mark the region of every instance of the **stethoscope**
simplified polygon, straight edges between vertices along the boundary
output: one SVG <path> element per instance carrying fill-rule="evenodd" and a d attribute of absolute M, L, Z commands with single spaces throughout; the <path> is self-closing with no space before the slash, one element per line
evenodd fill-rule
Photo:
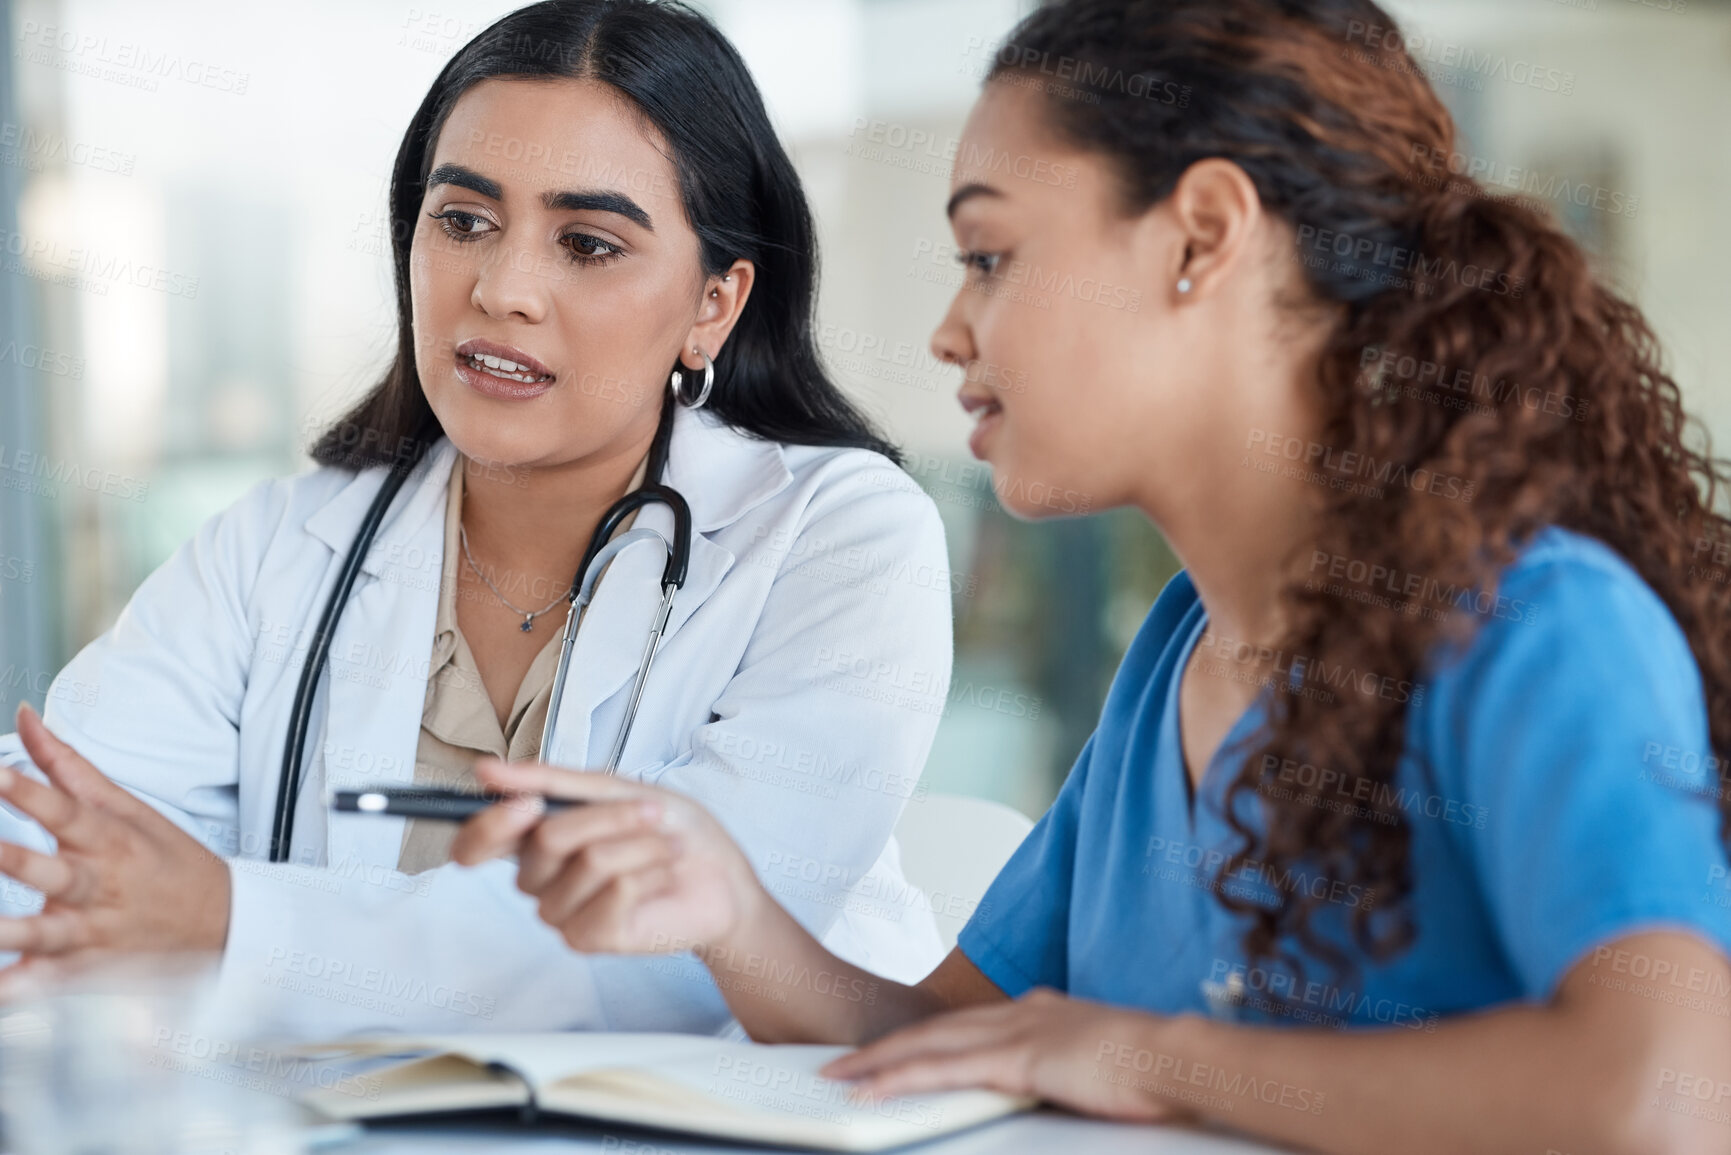
<path fill-rule="evenodd" d="M 600 574 L 617 553 L 642 539 L 662 542 L 668 555 L 661 579 L 662 600 L 652 623 L 622 721 L 605 764 L 606 773 L 616 772 L 678 590 L 686 580 L 692 536 L 690 509 L 680 492 L 660 482 L 666 467 L 674 404 L 665 406 L 649 455 L 645 484 L 611 505 L 595 528 L 568 594 L 569 604 L 540 747 L 543 759 L 552 752 L 558 712 L 582 613 L 591 600 Z M 432 440 L 418 437 L 414 452 L 391 468 L 361 523 L 313 636 L 293 704 L 285 745 L 273 826 L 270 862 L 287 862 L 293 834 L 295 803 L 300 792 L 303 751 L 310 726 L 314 689 L 328 655 L 333 633 L 366 555 L 394 497 L 421 460 Z M 645 505 L 664 503 L 674 516 L 673 540 L 653 529 L 635 528 L 615 539 L 617 528 Z"/>

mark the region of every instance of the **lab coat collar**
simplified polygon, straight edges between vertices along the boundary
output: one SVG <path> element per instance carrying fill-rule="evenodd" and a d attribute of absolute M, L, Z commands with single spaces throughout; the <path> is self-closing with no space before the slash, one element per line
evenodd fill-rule
<path fill-rule="evenodd" d="M 780 443 L 755 438 L 731 428 L 709 411 L 680 408 L 676 410 L 665 482 L 681 492 L 691 509 L 694 533 L 711 533 L 727 526 L 792 482 Z M 361 568 L 376 577 L 441 510 L 446 488 L 457 451 L 448 437 L 439 437 L 396 497 Z M 373 467 L 358 474 L 306 520 L 305 530 L 345 557 L 380 483 L 383 467 Z"/>

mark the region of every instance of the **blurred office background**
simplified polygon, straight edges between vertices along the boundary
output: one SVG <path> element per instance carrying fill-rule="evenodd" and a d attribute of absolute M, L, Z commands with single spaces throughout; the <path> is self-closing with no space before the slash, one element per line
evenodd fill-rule
<path fill-rule="evenodd" d="M 303 470 L 310 434 L 371 384 L 391 349 L 392 308 L 383 215 L 387 173 L 403 127 L 438 69 L 475 32 L 514 5 L 507 0 L 305 0 L 290 6 L 212 0 L 0 0 L 10 42 L 0 60 L 0 678 L 7 708 L 23 697 L 40 707 L 52 676 L 78 648 L 109 626 L 144 575 L 255 479 Z M 950 705 L 927 771 L 932 788 L 985 795 L 1040 814 L 1088 734 L 1121 651 L 1176 563 L 1156 533 L 1131 513 L 1024 525 L 1004 516 L 964 443 L 968 423 L 953 401 L 960 374 L 934 363 L 925 347 L 950 290 L 908 276 L 921 246 L 945 241 L 946 145 L 957 135 L 993 46 L 1034 0 L 709 0 L 703 3 L 740 47 L 803 174 L 824 235 L 823 347 L 837 375 L 909 451 L 912 473 L 937 499 L 946 519 L 956 583 L 957 658 Z M 1731 3 L 1690 0 L 1407 0 L 1390 8 L 1418 34 L 1465 133 L 1464 158 L 1549 200 L 1611 278 L 1642 302 L 1661 332 L 1690 401 L 1722 446 L 1731 445 L 1731 238 L 1723 212 L 1731 171 Z M 1568 79 L 1540 87 L 1448 69 L 1461 47 Z"/>

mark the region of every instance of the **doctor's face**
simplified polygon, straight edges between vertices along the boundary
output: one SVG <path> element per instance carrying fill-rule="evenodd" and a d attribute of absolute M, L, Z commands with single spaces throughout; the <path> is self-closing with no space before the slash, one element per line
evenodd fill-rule
<path fill-rule="evenodd" d="M 438 135 L 411 247 L 410 276 L 416 367 L 428 401 L 453 443 L 473 460 L 547 467 L 642 452 L 655 429 L 669 372 L 677 357 L 700 367 L 688 344 L 707 295 L 696 236 L 683 215 L 677 175 L 655 131 L 613 89 L 593 81 L 496 78 L 481 82 L 460 97 Z"/>

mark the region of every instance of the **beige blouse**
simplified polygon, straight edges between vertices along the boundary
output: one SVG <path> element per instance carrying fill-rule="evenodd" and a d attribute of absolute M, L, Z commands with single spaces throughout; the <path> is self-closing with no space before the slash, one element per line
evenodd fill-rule
<path fill-rule="evenodd" d="M 474 761 L 484 753 L 511 761 L 537 758 L 559 653 L 565 609 L 561 604 L 535 619 L 535 629 L 547 631 L 547 640 L 526 671 L 502 729 L 470 648 L 457 625 L 458 566 L 466 566 L 460 535 L 465 457 L 458 453 L 448 483 L 440 593 L 413 780 L 415 785 L 478 790 L 472 771 Z M 457 827 L 454 823 L 410 819 L 406 824 L 397 869 L 412 875 L 447 863 Z M 513 603 L 535 609 L 547 600 L 508 586 L 504 590 Z M 628 487 L 628 493 L 642 485 L 648 466 L 645 458 Z M 490 589 L 480 596 L 495 597 Z M 629 528 L 634 516 L 620 530 Z"/>

